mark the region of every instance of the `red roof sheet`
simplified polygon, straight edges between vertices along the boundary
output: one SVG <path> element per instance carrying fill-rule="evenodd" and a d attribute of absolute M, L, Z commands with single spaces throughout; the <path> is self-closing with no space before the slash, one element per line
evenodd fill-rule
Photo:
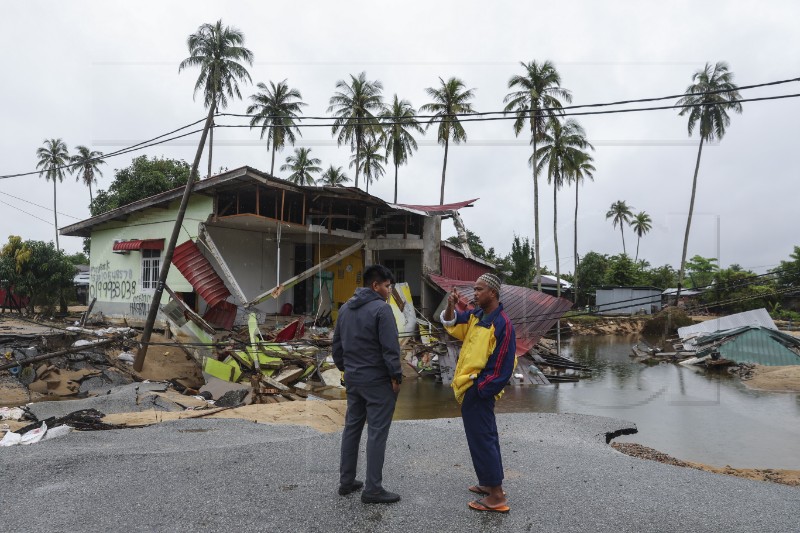
<path fill-rule="evenodd" d="M 131 251 L 147 249 L 148 250 L 164 250 L 164 243 L 165 239 L 148 239 L 146 240 L 140 240 L 118 241 L 113 244 L 113 251 Z"/>
<path fill-rule="evenodd" d="M 231 330 L 234 324 L 237 312 L 237 307 L 235 304 L 225 301 L 221 301 L 216 305 L 207 310 L 203 317 L 204 320 L 213 326 L 227 330 Z"/>
<path fill-rule="evenodd" d="M 397 204 L 398 206 L 428 212 L 437 212 L 457 210 L 461 208 L 470 206 L 479 199 L 477 198 L 471 200 L 448 204 L 440 205 L 421 205 L 401 204 Z"/>
<path fill-rule="evenodd" d="M 192 240 L 188 240 L 175 248 L 172 262 L 200 296 L 207 302 L 208 306 L 213 308 L 219 303 L 227 299 L 231 294 L 220 277 Z"/>
<path fill-rule="evenodd" d="M 493 272 L 493 269 L 476 261 L 469 259 L 444 245 L 440 246 L 441 268 L 443 276 L 454 280 L 463 280 L 470 283 L 475 280 L 483 274 Z"/>
<path fill-rule="evenodd" d="M 532 348 L 538 341 L 557 321 L 562 315 L 572 307 L 572 302 L 563 298 L 556 298 L 529 288 L 503 284 L 501 288 L 501 299 L 504 309 L 515 328 L 517 340 L 517 355 L 522 355 Z M 447 293 L 454 287 L 458 290 L 462 297 L 462 303 L 471 302 L 473 297 L 473 282 L 454 280 L 434 274 L 429 274 L 430 279 Z M 474 307 L 471 303 L 467 304 L 468 309 Z"/>

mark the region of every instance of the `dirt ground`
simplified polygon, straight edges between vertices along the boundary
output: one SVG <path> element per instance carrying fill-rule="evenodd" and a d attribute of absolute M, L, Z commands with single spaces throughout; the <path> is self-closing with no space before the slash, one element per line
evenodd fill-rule
<path fill-rule="evenodd" d="M 739 477 L 755 480 L 772 482 L 792 486 L 800 486 L 800 470 L 762 469 L 742 469 L 729 466 L 719 467 L 680 460 L 648 447 L 633 443 L 612 443 L 612 447 L 625 454 L 643 459 L 652 460 L 671 465 L 696 469 L 714 473 Z"/>
<path fill-rule="evenodd" d="M 148 348 L 142 371 L 138 373 L 143 379 L 154 381 L 163 381 L 173 379 L 178 380 L 186 386 L 193 388 L 199 388 L 203 383 L 202 375 L 196 363 L 177 344 L 160 334 L 153 333 L 151 337 L 151 343 L 166 343 L 166 346 L 152 345 Z"/>
<path fill-rule="evenodd" d="M 611 318 L 602 318 L 590 321 L 578 320 L 573 321 L 566 319 L 562 320 L 562 325 L 566 322 L 571 327 L 572 335 L 625 335 L 638 334 L 641 330 L 646 318 L 642 317 L 615 317 Z"/>
<path fill-rule="evenodd" d="M 743 383 L 749 388 L 758 390 L 784 392 L 800 392 L 800 365 L 784 366 L 771 366 L 755 365 L 752 370 L 754 376 L 750 379 L 742 379 Z"/>
<path fill-rule="evenodd" d="M 255 423 L 270 423 L 308 426 L 322 432 L 333 432 L 343 428 L 347 402 L 343 400 L 331 400 L 329 401 L 300 401 L 272 404 L 260 404 L 244 406 L 236 408 L 222 408 L 177 412 L 146 411 L 142 412 L 112 414 L 104 417 L 102 422 L 130 426 L 148 425 L 164 421 L 191 418 L 233 418 L 253 421 Z"/>

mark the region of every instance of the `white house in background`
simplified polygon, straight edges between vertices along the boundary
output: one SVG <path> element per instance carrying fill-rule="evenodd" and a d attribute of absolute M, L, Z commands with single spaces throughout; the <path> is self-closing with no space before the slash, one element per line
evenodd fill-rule
<path fill-rule="evenodd" d="M 596 289 L 595 303 L 598 313 L 605 315 L 615 315 L 654 314 L 661 310 L 661 289 L 655 287 L 639 286 L 624 287 L 620 286 L 609 286 Z"/>

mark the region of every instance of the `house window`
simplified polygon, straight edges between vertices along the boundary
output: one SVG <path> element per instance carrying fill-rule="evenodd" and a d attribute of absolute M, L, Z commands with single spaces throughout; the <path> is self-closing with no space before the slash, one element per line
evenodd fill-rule
<path fill-rule="evenodd" d="M 155 291 L 158 282 L 160 271 L 160 262 L 161 250 L 148 250 L 146 249 L 141 251 L 142 255 L 142 264 L 141 289 L 144 291 Z"/>
<path fill-rule="evenodd" d="M 390 259 L 384 261 L 384 266 L 390 270 L 393 274 L 397 283 L 401 283 L 405 282 L 405 260 L 394 260 Z"/>

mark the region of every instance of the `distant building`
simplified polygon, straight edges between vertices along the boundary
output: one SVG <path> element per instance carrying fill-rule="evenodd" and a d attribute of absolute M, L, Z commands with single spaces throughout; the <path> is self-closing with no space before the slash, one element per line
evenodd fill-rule
<path fill-rule="evenodd" d="M 662 291 L 658 288 L 646 286 L 609 286 L 597 288 L 595 298 L 597 313 L 605 315 L 615 315 L 654 314 L 661 310 L 661 301 Z"/>

